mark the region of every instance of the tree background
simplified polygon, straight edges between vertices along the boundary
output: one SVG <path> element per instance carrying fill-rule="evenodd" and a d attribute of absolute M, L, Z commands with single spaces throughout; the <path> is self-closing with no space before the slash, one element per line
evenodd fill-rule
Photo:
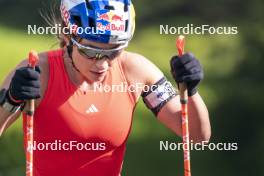
<path fill-rule="evenodd" d="M 212 26 L 237 26 L 239 33 L 235 35 L 186 35 L 186 50 L 194 53 L 201 62 L 205 71 L 205 78 L 199 87 L 199 91 L 207 105 L 209 110 L 212 128 L 211 142 L 218 143 L 238 143 L 238 151 L 192 151 L 191 155 L 193 175 L 213 176 L 234 175 L 244 176 L 253 175 L 264 175 L 263 164 L 264 133 L 263 122 L 263 92 L 264 87 L 263 70 L 264 62 L 263 1 L 259 0 L 218 0 L 214 1 L 206 0 L 197 1 L 193 0 L 169 0 L 161 1 L 143 0 L 133 0 L 137 16 L 136 20 L 137 24 L 135 36 L 127 50 L 140 53 L 145 56 L 158 66 L 173 83 L 169 68 L 169 59 L 176 53 L 175 46 L 175 39 L 178 35 L 160 35 L 160 25 L 183 26 L 190 24 L 198 25 L 208 24 Z M 183 155 L 181 151 L 159 151 L 159 141 L 180 142 L 180 139 L 158 122 L 140 100 L 135 113 L 132 131 L 128 143 L 123 169 L 123 176 L 143 175 L 160 176 L 183 175 Z M 52 36 L 27 35 L 27 24 L 48 26 L 39 14 L 39 10 L 49 13 L 49 9 L 57 7 L 55 1 L 35 0 L 0 0 L 0 81 L 24 58 L 26 58 L 28 51 L 33 48 L 39 51 L 44 51 L 57 48 L 56 39 Z M 21 118 L 0 138 L 0 176 L 22 176 L 25 172 L 25 159 L 23 149 Z"/>

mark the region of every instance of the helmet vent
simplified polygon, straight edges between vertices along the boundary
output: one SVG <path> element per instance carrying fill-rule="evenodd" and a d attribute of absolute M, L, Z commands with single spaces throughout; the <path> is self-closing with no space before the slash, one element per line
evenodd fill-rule
<path fill-rule="evenodd" d="M 124 11 L 127 12 L 128 10 L 128 0 L 125 0 L 124 3 Z"/>
<path fill-rule="evenodd" d="M 126 3 L 124 6 L 124 11 L 127 12 L 128 10 L 128 5 Z"/>
<path fill-rule="evenodd" d="M 127 19 L 125 22 L 125 30 L 127 33 L 128 29 L 128 25 L 129 21 Z"/>
<path fill-rule="evenodd" d="M 82 26 L 81 18 L 78 16 L 72 16 L 72 17 L 74 21 L 77 26 Z"/>
<path fill-rule="evenodd" d="M 95 22 L 95 20 L 93 18 L 89 17 L 88 19 L 89 25 L 91 28 L 95 28 L 96 27 Z"/>
<path fill-rule="evenodd" d="M 105 7 L 106 10 L 115 10 L 115 8 L 113 6 L 107 5 Z"/>
<path fill-rule="evenodd" d="M 91 3 L 90 4 L 89 0 L 86 0 L 86 5 L 87 9 L 93 10 L 91 9 L 93 9 Z"/>

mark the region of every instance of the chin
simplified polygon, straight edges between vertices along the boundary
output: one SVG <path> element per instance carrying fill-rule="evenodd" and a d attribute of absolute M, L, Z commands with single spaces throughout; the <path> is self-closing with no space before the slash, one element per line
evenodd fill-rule
<path fill-rule="evenodd" d="M 99 76 L 95 75 L 92 74 L 92 75 L 87 76 L 87 79 L 91 82 L 102 82 L 105 78 L 106 75 Z"/>
<path fill-rule="evenodd" d="M 101 77 L 103 76 L 95 78 L 94 79 L 93 81 L 96 82 L 102 82 L 104 80 L 105 76 Z"/>

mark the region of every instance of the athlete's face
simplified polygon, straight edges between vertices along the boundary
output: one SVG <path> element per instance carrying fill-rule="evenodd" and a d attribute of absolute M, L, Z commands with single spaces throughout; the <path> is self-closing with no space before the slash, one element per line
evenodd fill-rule
<path fill-rule="evenodd" d="M 90 57 L 85 54 L 86 53 L 81 52 L 77 45 L 73 45 L 73 50 L 72 57 L 75 65 L 79 70 L 83 76 L 91 82 L 98 82 L 103 81 L 109 69 L 118 56 L 116 56 L 113 58 L 103 57 L 99 59 L 96 59 L 96 57 Z M 93 48 L 105 49 L 107 50 L 118 47 L 118 45 L 112 44 L 107 44 L 101 43 L 85 40 L 80 40 L 79 44 Z"/>

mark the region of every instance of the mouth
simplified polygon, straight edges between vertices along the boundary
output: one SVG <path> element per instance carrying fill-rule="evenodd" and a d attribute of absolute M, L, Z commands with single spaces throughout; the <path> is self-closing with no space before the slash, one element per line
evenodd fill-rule
<path fill-rule="evenodd" d="M 102 70 L 104 71 L 90 71 L 91 73 L 98 76 L 102 76 L 106 74 L 107 72 L 107 70 Z"/>

